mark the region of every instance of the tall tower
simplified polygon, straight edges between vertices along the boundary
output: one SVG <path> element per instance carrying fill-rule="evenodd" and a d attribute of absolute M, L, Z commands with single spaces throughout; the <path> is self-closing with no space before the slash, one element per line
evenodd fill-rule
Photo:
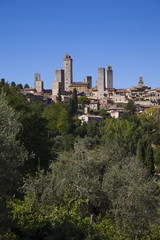
<path fill-rule="evenodd" d="M 92 89 L 92 76 L 86 76 L 83 81 L 84 83 L 88 83 L 90 89 L 91 87 Z"/>
<path fill-rule="evenodd" d="M 69 91 L 69 86 L 71 85 L 72 81 L 72 61 L 71 56 L 68 55 L 68 53 L 66 53 L 65 58 L 63 60 L 64 78 L 64 85 L 65 91 Z"/>
<path fill-rule="evenodd" d="M 105 68 L 98 68 L 98 81 L 97 82 L 98 86 L 97 84 L 98 88 L 98 97 L 99 99 L 103 99 L 104 95 L 105 83 Z"/>
<path fill-rule="evenodd" d="M 43 90 L 43 82 L 40 77 L 40 74 L 36 73 L 38 74 L 34 74 L 34 88 L 35 88 L 37 92 L 42 92 Z"/>
<path fill-rule="evenodd" d="M 143 78 L 144 77 L 139 77 L 138 87 L 139 86 L 143 86 L 144 85 Z"/>
<path fill-rule="evenodd" d="M 108 66 L 106 72 L 106 81 L 105 88 L 113 88 L 113 71 L 111 66 Z"/>
<path fill-rule="evenodd" d="M 55 72 L 55 82 L 52 83 L 52 95 L 56 95 L 57 96 L 59 89 L 60 87 L 61 93 L 62 95 L 64 92 L 64 70 L 62 69 L 56 69 Z"/>
<path fill-rule="evenodd" d="M 55 72 L 55 82 L 59 82 L 60 83 L 61 93 L 63 93 L 64 89 L 64 70 L 62 69 L 56 69 Z"/>

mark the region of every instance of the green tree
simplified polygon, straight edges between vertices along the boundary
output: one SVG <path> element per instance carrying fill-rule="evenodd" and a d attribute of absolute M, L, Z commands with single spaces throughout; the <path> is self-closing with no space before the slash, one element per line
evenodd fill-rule
<path fill-rule="evenodd" d="M 61 88 L 59 86 L 58 92 L 57 101 L 61 101 L 62 100 L 61 95 Z"/>
<path fill-rule="evenodd" d="M 125 105 L 125 109 L 130 113 L 128 114 L 134 115 L 136 112 L 136 107 L 133 100 L 129 100 L 126 106 Z"/>
<path fill-rule="evenodd" d="M 105 144 L 105 140 L 106 141 L 114 139 L 117 141 L 118 141 L 119 145 L 125 148 L 126 150 L 127 151 L 132 153 L 136 155 L 137 147 L 138 140 L 142 137 L 143 131 L 142 127 L 139 123 L 138 121 L 132 121 L 128 119 L 114 119 L 110 118 L 112 119 L 106 119 L 100 126 L 101 142 Z"/>
<path fill-rule="evenodd" d="M 29 88 L 29 85 L 26 83 L 24 86 L 24 88 Z"/>
<path fill-rule="evenodd" d="M 151 141 L 149 139 L 143 138 L 138 141 L 137 150 L 137 159 L 143 163 L 143 165 L 149 174 L 154 175 L 154 159 L 153 150 L 151 145 Z"/>
<path fill-rule="evenodd" d="M 22 114 L 28 111 L 29 109 L 27 98 L 19 93 L 16 89 L 11 87 L 12 88 L 10 88 L 6 91 L 7 95 L 8 104 L 14 109 L 17 111 L 22 113 Z"/>
<path fill-rule="evenodd" d="M 58 132 L 62 135 L 64 135 L 70 132 L 71 130 L 70 117 L 66 109 L 62 109 L 62 111 L 60 113 L 59 118 L 57 124 L 57 128 Z"/>
<path fill-rule="evenodd" d="M 113 166 L 110 170 L 105 173 L 103 180 L 103 191 L 107 192 L 108 199 L 111 203 L 111 210 L 114 221 L 118 227 L 123 227 L 130 235 L 134 239 L 144 233 L 145 230 L 147 230 L 151 223 L 153 224 L 157 222 L 159 218 L 158 209 L 159 194 L 157 194 L 158 188 L 157 184 L 155 183 L 153 179 L 148 177 L 148 174 L 146 174 L 142 165 L 137 162 L 135 158 L 127 158 Z"/>
<path fill-rule="evenodd" d="M 0 96 L 0 187 L 0 227 L 0 232 L 5 231 L 9 223 L 8 215 L 8 211 L 6 208 L 6 199 L 10 197 L 17 196 L 19 195 L 19 189 L 22 185 L 22 169 L 25 163 L 28 159 L 28 154 L 23 145 L 18 139 L 18 136 L 22 128 L 22 124 L 20 122 L 20 115 L 16 112 L 8 105 L 6 96 L 2 93 Z"/>
<path fill-rule="evenodd" d="M 154 175 L 154 162 L 153 149 L 152 149 L 150 141 L 148 141 L 147 146 L 145 150 L 145 165 L 148 172 L 152 175 Z"/>
<path fill-rule="evenodd" d="M 43 113 L 43 117 L 47 119 L 48 122 L 47 127 L 49 131 L 49 134 L 53 137 L 59 134 L 65 135 L 63 134 L 68 133 L 69 133 L 71 129 L 72 124 L 72 120 L 68 112 L 68 110 L 64 102 L 58 101 L 56 104 L 54 103 L 50 105 L 45 108 Z"/>
<path fill-rule="evenodd" d="M 89 104 L 90 103 L 90 99 L 89 99 L 85 96 L 80 96 L 78 99 L 78 104 L 80 104 L 84 106 Z"/>
<path fill-rule="evenodd" d="M 82 124 L 80 119 L 76 119 L 74 123 L 75 128 L 74 129 L 74 135 L 77 136 L 84 137 L 86 135 L 87 131 L 86 129 L 87 125 L 88 124 L 84 123 Z"/>
<path fill-rule="evenodd" d="M 74 87 L 73 91 L 72 96 L 69 100 L 69 104 L 68 109 L 70 116 L 73 116 L 77 114 L 78 106 L 77 91 Z"/>
<path fill-rule="evenodd" d="M 157 119 L 157 117 L 159 113 L 159 109 L 157 108 L 152 107 L 152 108 L 147 109 L 140 114 L 139 117 L 144 125 L 146 123 L 153 125 L 154 125 Z"/>
<path fill-rule="evenodd" d="M 2 78 L 0 84 L 2 87 L 5 83 L 5 79 L 3 78 Z"/>
<path fill-rule="evenodd" d="M 16 84 L 13 80 L 11 83 L 11 87 L 16 87 Z"/>
<path fill-rule="evenodd" d="M 152 135 L 155 140 L 154 134 L 156 136 L 159 130 L 159 121 L 157 121 L 158 119 L 159 109 L 152 107 L 154 108 L 147 109 L 140 114 L 139 117 L 140 120 L 144 130 L 147 136 L 148 135 Z"/>
<path fill-rule="evenodd" d="M 90 146 L 93 144 L 92 139 L 86 138 L 77 140 L 74 146 L 74 150 L 69 152 L 63 152 L 58 156 L 57 161 L 51 163 L 49 172 L 45 173 L 41 171 L 34 178 L 30 177 L 25 182 L 23 189 L 25 195 L 25 200 L 11 205 L 13 209 L 12 213 L 21 230 L 27 229 L 26 232 L 31 232 L 37 240 L 39 235 L 35 235 L 39 232 L 43 234 L 45 229 L 46 234 L 51 233 L 52 237 L 56 238 L 55 232 L 61 236 L 60 232 L 63 230 L 68 236 L 72 236 L 76 224 L 78 227 L 77 231 L 83 233 L 83 238 L 81 234 L 81 239 L 129 239 L 140 238 L 151 225 L 156 224 L 159 220 L 159 191 L 158 186 L 154 179 L 149 177 L 144 170 L 142 164 L 133 157 L 129 156 L 124 149 L 115 142 L 108 142 L 105 147 L 96 149 Z M 65 230 L 66 222 L 69 232 Z M 89 227 L 86 223 L 93 222 Z M 47 228 L 47 221 L 51 228 Z"/>
<path fill-rule="evenodd" d="M 159 173 L 160 169 L 160 148 L 158 145 L 154 150 L 154 158 L 155 168 Z"/>
<path fill-rule="evenodd" d="M 99 140 L 100 136 L 99 125 L 100 124 L 95 121 L 90 121 L 92 122 L 89 122 L 86 128 L 87 130 L 87 136 L 94 138 L 97 140 Z"/>
<path fill-rule="evenodd" d="M 19 114 L 14 111 L 10 106 L 8 106 L 6 98 L 4 94 L 0 94 L 0 153 L 1 151 L 0 158 L 0 186 L 1 184 L 0 192 L 0 196 L 13 195 L 19 186 L 20 182 L 21 182 L 20 173 L 20 168 L 28 158 L 28 154 L 24 148 L 17 139 L 17 137 L 22 127 L 21 123 L 19 118 L 20 118 Z"/>
<path fill-rule="evenodd" d="M 25 162 L 25 166 L 24 171 L 33 174 L 36 172 L 39 167 L 45 169 L 47 169 L 49 165 L 49 161 L 51 160 L 50 145 L 50 141 L 48 137 L 47 124 L 47 120 L 43 117 L 42 109 L 41 111 L 40 106 L 35 103 L 34 103 L 29 106 L 28 112 L 27 110 L 24 114 L 23 112 L 22 118 L 23 130 L 21 131 L 20 138 L 22 142 L 23 142 L 25 147 L 32 156 Z"/>
<path fill-rule="evenodd" d="M 137 146 L 137 159 L 141 161 L 143 164 L 145 160 L 145 151 L 143 141 L 142 139 L 139 139 Z"/>
<path fill-rule="evenodd" d="M 103 117 L 105 120 L 108 116 L 110 119 L 110 114 L 108 112 L 107 113 L 105 109 L 101 109 L 99 115 Z"/>
<path fill-rule="evenodd" d="M 16 88 L 17 86 L 17 90 L 23 89 L 23 85 L 21 84 L 17 84 Z"/>

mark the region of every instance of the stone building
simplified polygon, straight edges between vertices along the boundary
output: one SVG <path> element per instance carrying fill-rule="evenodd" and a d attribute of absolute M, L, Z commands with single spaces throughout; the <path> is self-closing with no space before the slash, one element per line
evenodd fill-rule
<path fill-rule="evenodd" d="M 99 106 L 100 110 L 103 109 L 107 109 L 108 101 L 108 99 L 106 98 L 102 98 L 104 99 L 99 100 Z"/>
<path fill-rule="evenodd" d="M 157 88 L 153 89 L 149 89 L 146 94 L 145 96 L 145 100 L 147 100 L 151 102 L 159 105 L 160 103 L 160 88 Z"/>
<path fill-rule="evenodd" d="M 66 53 L 65 58 L 63 60 L 64 78 L 64 87 L 65 91 L 69 91 L 69 87 L 71 84 L 73 80 L 72 73 L 72 60 L 71 56 L 68 55 L 68 53 Z"/>
<path fill-rule="evenodd" d="M 96 115 L 89 115 L 87 114 L 85 115 L 86 114 L 79 116 L 79 119 L 83 122 L 81 123 L 88 122 L 86 123 L 94 121 L 98 122 L 102 122 L 104 120 L 103 117 Z"/>
<path fill-rule="evenodd" d="M 34 73 L 34 88 L 35 88 L 37 92 L 43 92 L 43 82 L 40 77 L 40 74 L 36 73 L 35 75 Z"/>
<path fill-rule="evenodd" d="M 52 95 L 56 95 L 57 96 L 59 90 L 59 88 L 62 94 L 64 93 L 64 70 L 62 69 L 58 69 L 56 70 L 55 71 L 55 82 L 52 83 Z"/>
<path fill-rule="evenodd" d="M 97 110 L 95 111 L 99 110 L 99 101 L 96 99 L 91 99 L 89 104 L 89 108 L 93 110 Z"/>
<path fill-rule="evenodd" d="M 87 76 L 85 77 L 83 82 L 86 83 L 88 83 L 88 86 L 91 90 L 92 86 L 92 76 Z"/>
<path fill-rule="evenodd" d="M 89 91 L 90 88 L 91 90 L 92 82 L 92 77 L 90 76 L 86 76 L 83 81 L 84 82 L 73 82 L 69 87 L 69 91 L 73 92 L 73 90 L 75 87 L 78 93 L 83 92 L 88 93 Z"/>
<path fill-rule="evenodd" d="M 77 91 L 77 93 L 84 92 L 88 92 L 89 90 L 89 83 L 85 82 L 87 83 L 81 82 L 76 82 L 72 83 L 69 87 L 69 91 L 73 92 L 73 89 L 76 89 Z"/>
<path fill-rule="evenodd" d="M 143 86 L 144 85 L 143 78 L 144 77 L 139 77 L 138 87 L 139 86 Z"/>
<path fill-rule="evenodd" d="M 106 79 L 105 88 L 109 88 L 109 89 L 113 88 L 113 71 L 111 66 L 110 65 L 107 67 L 106 74 Z"/>
<path fill-rule="evenodd" d="M 98 93 L 98 99 L 100 99 L 104 98 L 105 83 L 105 68 L 98 68 L 98 79 L 97 83 Z"/>
<path fill-rule="evenodd" d="M 113 71 L 110 65 L 106 68 L 108 69 L 102 68 L 98 68 L 98 79 L 96 83 L 96 87 L 92 87 L 92 76 L 86 76 L 82 82 L 73 82 L 72 69 L 73 71 L 72 63 L 73 61 L 70 55 L 67 52 L 63 60 L 63 69 L 55 69 L 55 80 L 52 85 L 52 97 L 55 101 L 58 94 L 58 90 L 61 89 L 62 99 L 67 102 L 71 96 L 74 88 L 76 89 L 79 96 L 84 96 L 88 97 L 91 101 L 90 102 L 90 108 L 95 110 L 100 109 L 106 109 L 110 106 L 116 105 L 119 106 L 121 105 L 118 103 L 126 104 L 130 98 L 135 102 L 137 106 L 144 107 L 149 106 L 147 100 L 151 102 L 155 106 L 160 105 L 160 88 L 152 89 L 149 87 L 144 85 L 143 77 L 139 77 L 138 85 L 127 89 L 117 89 L 113 88 Z M 34 84 L 35 92 L 40 93 L 46 94 L 48 96 L 51 94 L 50 89 L 47 90 L 43 88 L 43 82 L 40 77 L 38 73 L 34 75 Z M 116 114 L 120 114 L 120 109 L 116 110 Z M 38 98 L 42 97 L 36 94 L 35 94 Z M 115 110 L 112 109 L 112 114 Z"/>
<path fill-rule="evenodd" d="M 108 90 L 113 89 L 113 71 L 111 66 L 108 66 L 106 72 L 106 78 L 105 75 L 105 68 L 98 68 L 98 79 L 97 83 L 98 95 L 98 99 L 103 99 L 105 96 L 105 91 Z"/>

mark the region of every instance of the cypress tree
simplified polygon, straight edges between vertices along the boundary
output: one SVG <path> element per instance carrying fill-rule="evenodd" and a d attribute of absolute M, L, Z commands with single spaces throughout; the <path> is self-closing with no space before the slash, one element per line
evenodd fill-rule
<path fill-rule="evenodd" d="M 57 101 L 61 101 L 62 100 L 61 95 L 61 88 L 59 86 L 58 92 Z"/>
<path fill-rule="evenodd" d="M 143 143 L 143 141 L 141 138 L 138 142 L 137 147 L 137 159 L 141 161 L 143 162 L 141 163 L 144 163 L 145 157 L 145 151 Z"/>
<path fill-rule="evenodd" d="M 73 103 L 73 110 L 74 114 L 76 114 L 78 109 L 78 105 L 77 92 L 76 88 L 74 88 L 73 91 L 72 95 Z"/>
<path fill-rule="evenodd" d="M 153 150 L 151 146 L 151 141 L 144 138 L 145 139 L 141 139 L 138 141 L 137 148 L 137 159 L 142 162 L 144 166 L 149 174 L 154 175 L 154 161 Z"/>
<path fill-rule="evenodd" d="M 24 88 L 29 88 L 29 85 L 26 83 L 24 86 Z"/>
<path fill-rule="evenodd" d="M 73 116 L 77 113 L 78 109 L 78 102 L 77 95 L 77 91 L 74 87 L 73 91 L 72 96 L 69 100 L 69 112 L 70 116 Z"/>
<path fill-rule="evenodd" d="M 149 142 L 148 140 L 147 145 L 145 151 L 145 166 L 148 172 L 152 175 L 154 175 L 154 163 L 153 150 L 151 146 L 150 140 Z"/>

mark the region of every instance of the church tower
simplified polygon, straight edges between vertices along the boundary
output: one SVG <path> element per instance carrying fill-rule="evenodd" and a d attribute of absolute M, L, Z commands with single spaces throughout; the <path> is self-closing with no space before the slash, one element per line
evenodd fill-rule
<path fill-rule="evenodd" d="M 143 86 L 144 85 L 143 78 L 144 77 L 139 77 L 138 87 L 139 86 Z"/>
<path fill-rule="evenodd" d="M 108 66 L 106 72 L 106 84 L 105 88 L 113 88 L 113 71 L 111 66 Z"/>
<path fill-rule="evenodd" d="M 41 79 L 40 74 L 36 73 L 38 74 L 34 74 L 34 88 L 35 88 L 37 92 L 43 92 L 43 81 Z"/>
<path fill-rule="evenodd" d="M 72 61 L 71 56 L 68 55 L 68 53 L 66 53 L 65 58 L 63 60 L 64 78 L 64 85 L 65 91 L 69 91 L 69 86 L 71 85 L 72 81 Z"/>

